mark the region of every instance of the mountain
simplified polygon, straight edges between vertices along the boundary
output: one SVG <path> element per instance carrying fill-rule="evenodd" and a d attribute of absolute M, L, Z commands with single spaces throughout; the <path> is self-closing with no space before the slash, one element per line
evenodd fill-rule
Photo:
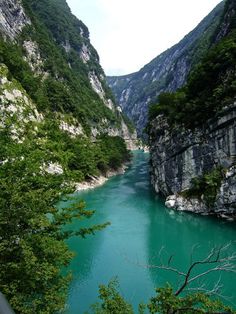
<path fill-rule="evenodd" d="M 72 14 L 65 0 L 46 0 L 38 1 L 24 0 L 20 1 L 10 0 L 1 2 L 0 6 L 1 10 L 0 30 L 1 38 L 1 62 L 5 64 L 14 78 L 18 80 L 29 96 L 37 106 L 38 110 L 45 113 L 52 112 L 57 115 L 63 114 L 75 118 L 84 134 L 95 137 L 99 134 L 106 133 L 123 137 L 132 142 L 132 129 L 124 123 L 123 115 L 115 104 L 112 94 L 106 83 L 104 73 L 99 63 L 99 56 L 90 43 L 88 28 Z"/>
<path fill-rule="evenodd" d="M 236 144 L 236 71 L 235 67 L 236 61 L 236 4 L 234 0 L 226 0 L 224 11 L 213 37 L 213 43 L 198 65 L 190 74 L 185 85 L 174 93 L 165 92 L 159 96 L 158 103 L 151 106 L 149 116 L 150 120 L 148 127 L 151 161 L 151 173 L 153 186 L 157 192 L 167 197 L 166 206 L 173 208 L 205 214 L 212 214 L 232 220 L 236 217 Z"/>
<path fill-rule="evenodd" d="M 148 110 L 149 104 L 155 102 L 159 93 L 166 91 L 174 91 L 184 85 L 189 73 L 196 65 L 208 49 L 212 43 L 212 38 L 223 12 L 224 2 L 221 2 L 199 25 L 178 43 L 158 56 L 136 73 L 118 77 L 108 77 L 107 80 L 109 85 L 113 91 L 117 101 L 123 110 L 134 123 L 138 133 L 141 136 L 147 122 Z"/>
<path fill-rule="evenodd" d="M 65 0 L 44 0 L 40 1 L 28 0 L 9 0 L 0 2 L 0 48 L 1 106 L 0 124 L 2 131 L 8 127 L 9 135 L 18 142 L 30 136 L 26 132 L 32 131 L 32 125 L 39 130 L 43 136 L 50 134 L 52 143 L 59 138 L 65 145 L 64 150 L 67 146 L 74 147 L 65 142 L 85 141 L 90 146 L 97 145 L 101 151 L 102 137 L 122 138 L 129 148 L 135 148 L 136 134 L 130 122 L 116 105 L 111 92 L 106 82 L 104 73 L 99 63 L 99 56 L 90 42 L 88 28 L 72 14 Z M 79 181 L 83 178 L 99 173 L 99 161 L 90 156 L 93 169 L 80 169 Z M 57 152 L 52 149 L 51 159 L 66 171 L 66 169 L 80 166 L 70 166 L 60 159 Z M 77 148 L 69 148 L 75 152 Z M 33 136 L 38 135 L 35 130 Z"/>
<path fill-rule="evenodd" d="M 88 210 L 82 201 L 73 198 L 74 191 L 86 180 L 87 185 L 101 177 L 121 170 L 124 163 L 130 160 L 130 154 L 127 148 L 135 148 L 136 134 L 132 125 L 116 105 L 110 90 L 106 83 L 104 72 L 99 64 L 99 56 L 90 43 L 88 28 L 72 14 L 65 0 L 2 0 L 0 4 L 0 181 L 0 291 L 4 294 L 16 313 L 26 314 L 31 313 L 58 313 L 64 311 L 70 277 L 65 268 L 69 264 L 73 254 L 69 250 L 64 240 L 71 236 L 85 236 L 101 229 L 108 224 L 103 224 L 75 230 L 69 225 L 72 221 L 91 217 L 94 211 Z"/>

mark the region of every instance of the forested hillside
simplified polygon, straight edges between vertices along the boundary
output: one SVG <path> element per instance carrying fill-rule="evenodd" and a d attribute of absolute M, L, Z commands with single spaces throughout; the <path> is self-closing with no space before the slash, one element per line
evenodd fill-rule
<path fill-rule="evenodd" d="M 88 28 L 72 15 L 65 1 L 47 0 L 40 1 L 22 0 L 0 1 L 0 149 L 0 271 L 0 291 L 5 294 L 16 313 L 53 313 L 63 309 L 69 280 L 68 274 L 62 274 L 61 269 L 69 263 L 72 255 L 63 241 L 71 235 L 84 236 L 102 228 L 106 225 L 94 226 L 78 230 L 64 230 L 63 226 L 73 219 L 90 218 L 94 211 L 84 210 L 84 204 L 71 201 L 71 207 L 58 211 L 56 206 L 75 190 L 78 182 L 91 180 L 95 177 L 104 176 L 111 170 L 116 171 L 131 158 L 127 147 L 134 148 L 136 136 L 128 120 L 116 106 L 109 88 L 106 84 L 103 71 L 99 64 L 99 58 L 95 49 L 90 45 Z"/>
<path fill-rule="evenodd" d="M 159 95 L 156 103 L 150 107 L 148 128 L 151 148 L 152 178 L 156 190 L 166 196 L 170 196 L 166 205 L 183 210 L 189 210 L 195 212 L 213 214 L 235 220 L 236 192 L 236 185 L 235 181 L 236 175 L 235 162 L 236 150 L 235 141 L 236 119 L 235 103 L 236 93 L 236 28 L 235 20 L 236 12 L 235 1 L 227 0 L 224 9 L 224 13 L 212 38 L 213 42 L 212 46 L 192 72 L 185 85 L 174 93 L 163 93 Z"/>
<path fill-rule="evenodd" d="M 236 197 L 236 151 L 235 68 L 236 60 L 235 19 L 236 13 L 235 0 L 227 0 L 223 12 L 223 2 L 178 44 L 162 54 L 138 72 L 121 78 L 110 78 L 110 85 L 120 94 L 118 104 L 114 100 L 99 61 L 99 56 L 90 42 L 88 28 L 72 14 L 65 0 L 2 0 L 0 4 L 0 258 L 0 290 L 6 297 L 16 314 L 52 314 L 66 311 L 65 305 L 71 275 L 67 268 L 73 256 L 66 243 L 69 237 L 86 237 L 107 227 L 110 223 L 105 221 L 95 225 L 91 222 L 85 225 L 80 220 L 92 218 L 94 210 L 87 209 L 85 203 L 75 198 L 74 193 L 80 183 L 91 181 L 102 176 L 107 177 L 110 172 L 117 173 L 132 158 L 129 149 L 136 148 L 136 133 L 132 124 L 122 111 L 119 104 L 135 123 L 140 135 L 147 120 L 147 106 L 151 102 L 155 103 L 150 108 L 148 131 L 150 141 L 152 182 L 157 192 L 171 197 L 166 204 L 170 207 L 206 214 L 216 214 L 231 220 L 235 219 Z M 157 289 L 157 295 L 150 299 L 149 304 L 140 306 L 140 313 L 180 313 L 186 310 L 190 313 L 236 312 L 218 301 L 210 300 L 208 294 L 198 292 L 179 296 L 189 284 L 191 270 L 199 264 L 213 265 L 213 269 L 202 274 L 217 270 L 234 270 L 235 254 L 226 255 L 227 245 L 212 250 L 206 258 L 189 266 L 186 273 L 173 269 L 184 278 L 176 292 L 169 286 Z M 133 313 L 133 308 L 117 293 L 115 281 L 100 287 L 101 304 L 96 304 L 91 312 L 107 314 L 124 314 Z M 136 175 L 140 177 L 140 181 L 123 185 L 124 199 L 127 204 L 126 189 L 131 193 L 139 186 L 138 193 L 151 195 L 148 184 L 141 182 L 144 174 L 142 168 Z M 143 214 L 140 221 L 148 229 L 152 215 L 145 221 Z M 147 242 L 151 236 L 143 237 L 138 225 L 137 234 Z M 148 203 L 140 201 L 142 214 Z M 221 288 L 220 279 L 213 289 Z M 165 267 L 169 270 L 172 256 Z M 122 218 L 127 224 L 126 213 Z M 115 194 L 121 207 L 119 196 Z M 140 202 L 138 197 L 133 203 Z M 132 223 L 134 217 L 131 210 Z"/>
<path fill-rule="evenodd" d="M 178 43 L 158 56 L 136 73 L 131 74 L 119 77 L 107 77 L 109 85 L 112 89 L 116 97 L 117 102 L 120 104 L 124 111 L 135 124 L 138 134 L 141 136 L 148 121 L 148 109 L 149 105 L 155 102 L 157 96 L 163 92 L 172 92 L 184 85 L 190 72 L 199 62 L 213 42 L 213 36 L 222 14 L 224 6 L 224 0 L 205 18 L 199 24 L 195 29 L 188 34 Z"/>

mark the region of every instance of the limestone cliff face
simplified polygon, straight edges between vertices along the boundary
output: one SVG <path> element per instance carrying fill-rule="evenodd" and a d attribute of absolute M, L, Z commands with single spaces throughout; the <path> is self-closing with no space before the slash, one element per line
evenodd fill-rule
<path fill-rule="evenodd" d="M 129 148 L 136 148 L 136 133 L 129 128 L 123 118 L 123 114 L 117 106 L 106 82 L 104 73 L 99 63 L 99 56 L 90 42 L 88 29 L 82 22 L 72 15 L 66 1 L 52 1 L 11 0 L 0 2 L 0 44 L 7 45 L 13 50 L 11 44 L 19 46 L 12 56 L 24 60 L 31 68 L 27 70 L 37 82 L 46 105 L 41 106 L 63 117 L 64 113 L 71 115 L 73 122 L 69 124 L 61 118 L 61 124 L 65 130 L 74 134 L 82 134 L 90 136 L 94 139 L 97 135 L 106 133 L 111 136 L 116 135 L 124 138 Z M 26 73 L 15 73 L 10 58 L 3 57 L 3 61 L 12 73 L 29 93 L 25 84 Z M 51 90 L 59 94 L 59 89 L 63 89 L 69 96 L 59 96 L 64 99 L 55 111 L 55 106 L 58 96 L 47 98 Z M 37 105 L 38 100 L 33 96 L 39 92 L 31 89 L 30 95 Z M 28 68 L 23 62 L 21 68 Z"/>
<path fill-rule="evenodd" d="M 217 31 L 215 39 L 215 42 L 219 42 L 220 40 L 228 35 L 230 31 L 236 27 L 235 14 L 236 16 L 236 3 L 235 1 L 227 0 L 227 4 L 225 7 L 224 13 L 221 18 L 220 24 L 220 28 Z"/>
<path fill-rule="evenodd" d="M 158 116 L 152 123 L 152 130 L 150 134 L 150 143 L 151 165 L 152 182 L 157 192 L 167 196 L 173 195 L 167 199 L 167 205 L 178 209 L 204 213 L 215 212 L 222 214 L 236 214 L 236 169 L 235 165 L 236 157 L 236 102 L 232 105 L 224 108 L 220 114 L 213 119 L 208 121 L 204 127 L 193 131 L 179 128 L 170 128 L 167 123 L 166 119 L 162 116 Z M 198 199 L 187 200 L 180 196 L 181 193 L 191 188 L 192 186 L 191 180 L 204 174 L 219 166 L 224 169 L 224 176 L 213 206 L 209 207 L 204 202 L 204 198 Z"/>
<path fill-rule="evenodd" d="M 200 66 L 194 71 L 184 90 L 190 95 L 194 88 L 193 97 L 182 103 L 178 110 L 173 111 L 177 117 L 181 109 L 185 110 L 182 121 L 174 118 L 170 120 L 170 115 L 157 115 L 150 123 L 149 136 L 150 144 L 152 184 L 157 192 L 167 197 L 166 206 L 172 208 L 206 214 L 213 213 L 225 218 L 236 219 L 236 94 L 236 89 L 226 89 L 232 86 L 235 81 L 235 33 L 236 25 L 235 21 L 236 9 L 235 0 L 227 0 L 225 4 L 224 13 L 216 30 L 213 37 L 215 44 L 209 53 L 203 58 Z M 200 72 L 210 63 L 215 70 L 215 64 L 219 65 L 219 70 L 214 73 L 206 85 L 204 81 L 212 71 L 209 67 L 207 71 Z M 194 83 L 193 77 L 201 74 L 201 85 L 197 79 Z M 211 97 L 215 97 L 211 104 L 211 111 L 207 113 Z M 224 90 L 221 98 L 217 99 L 216 94 Z M 198 96 L 205 95 L 199 102 Z M 227 55 L 227 63 L 223 60 Z M 191 112 L 195 105 L 196 110 Z M 190 120 L 193 125 L 187 124 Z M 169 103 L 171 109 L 173 104 Z M 225 50 L 229 48 L 229 53 Z M 211 52 L 216 52 L 215 56 Z M 200 112 L 201 116 L 197 117 Z"/>
<path fill-rule="evenodd" d="M 223 11 L 224 3 L 222 2 L 191 32 L 178 43 L 158 56 L 136 73 L 118 77 L 108 77 L 107 80 L 116 97 L 117 102 L 128 116 L 135 124 L 138 134 L 141 135 L 147 123 L 148 107 L 151 102 L 156 101 L 157 97 L 161 92 L 168 91 L 172 92 L 183 86 L 191 69 L 196 65 L 207 50 L 211 43 L 211 37 L 217 26 L 221 15 Z"/>
<path fill-rule="evenodd" d="M 18 142 L 23 142 L 27 127 L 32 127 L 32 132 L 36 132 L 39 124 L 43 121 L 43 116 L 38 111 L 36 107 L 28 96 L 26 92 L 20 85 L 16 80 L 9 81 L 7 77 L 9 74 L 7 67 L 0 63 L 0 102 L 1 106 L 0 108 L 1 112 L 0 119 L 0 130 L 7 128 L 9 129 L 12 138 Z"/>
<path fill-rule="evenodd" d="M 4 0 L 0 2 L 0 26 L 1 32 L 12 39 L 12 40 L 16 38 L 21 32 L 24 26 L 25 26 L 32 23 L 25 13 L 23 8 L 21 2 L 17 0 L 12 0 L 4 1 Z"/>

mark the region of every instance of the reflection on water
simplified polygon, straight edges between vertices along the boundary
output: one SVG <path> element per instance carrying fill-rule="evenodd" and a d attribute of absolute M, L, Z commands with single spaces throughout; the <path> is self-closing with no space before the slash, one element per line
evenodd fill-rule
<path fill-rule="evenodd" d="M 176 267 L 187 268 L 193 245 L 200 244 L 201 248 L 195 253 L 197 257 L 203 256 L 211 246 L 221 244 L 236 239 L 235 224 L 223 222 L 213 218 L 199 216 L 170 210 L 165 207 L 162 199 L 155 195 L 150 186 L 148 171 L 148 154 L 139 152 L 134 155 L 134 160 L 132 165 L 125 174 L 114 177 L 102 186 L 95 189 L 78 193 L 78 199 L 82 198 L 86 201 L 88 209 L 96 209 L 95 217 L 90 220 L 88 224 L 95 224 L 110 221 L 111 225 L 101 232 L 85 240 L 73 238 L 68 242 L 70 246 L 77 254 L 71 265 L 74 280 L 71 285 L 68 301 L 68 314 L 74 314 L 83 313 L 89 306 L 97 300 L 98 285 L 102 283 L 106 284 L 111 278 L 118 276 L 122 292 L 126 299 L 136 307 L 142 301 L 146 302 L 154 293 L 154 288 L 169 282 L 177 285 L 178 279 L 172 274 L 139 266 L 144 265 L 160 263 L 158 251 L 165 246 L 164 258 L 174 254 L 174 262 Z M 233 280 L 228 276 L 224 276 L 225 286 L 225 294 L 230 294 L 235 289 Z M 81 222 L 76 222 L 74 228 L 81 226 Z M 232 302 L 236 302 L 235 294 Z"/>

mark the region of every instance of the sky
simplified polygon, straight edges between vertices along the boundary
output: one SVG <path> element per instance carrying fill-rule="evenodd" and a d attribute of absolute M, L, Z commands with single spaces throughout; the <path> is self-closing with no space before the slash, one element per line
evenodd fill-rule
<path fill-rule="evenodd" d="M 89 27 L 91 43 L 97 51 L 100 57 L 100 62 L 104 70 L 107 75 L 122 75 L 131 73 L 137 71 L 161 53 L 181 40 L 187 34 L 221 1 L 219 0 L 66 0 L 73 13 Z"/>

